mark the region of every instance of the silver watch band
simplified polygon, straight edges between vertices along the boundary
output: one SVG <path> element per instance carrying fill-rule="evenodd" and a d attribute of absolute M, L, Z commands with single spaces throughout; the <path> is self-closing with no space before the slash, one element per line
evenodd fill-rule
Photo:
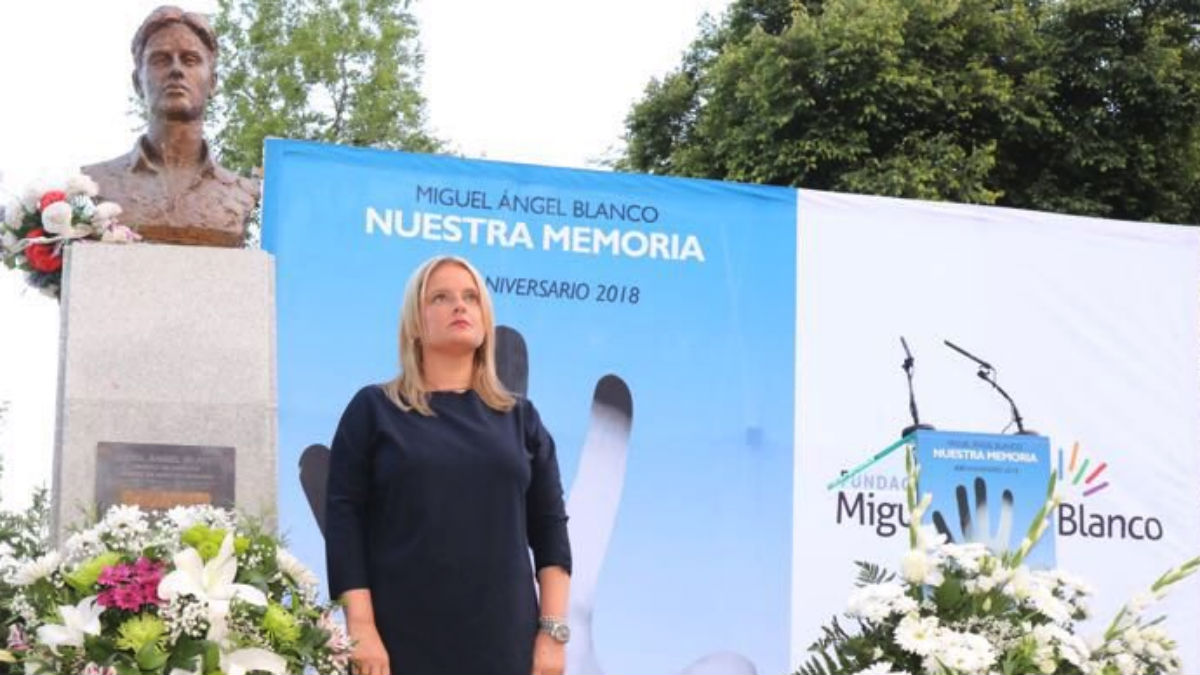
<path fill-rule="evenodd" d="M 541 616 L 538 621 L 539 631 L 547 633 L 552 638 L 560 643 L 567 643 L 570 637 L 570 629 L 564 617 L 550 616 Z"/>

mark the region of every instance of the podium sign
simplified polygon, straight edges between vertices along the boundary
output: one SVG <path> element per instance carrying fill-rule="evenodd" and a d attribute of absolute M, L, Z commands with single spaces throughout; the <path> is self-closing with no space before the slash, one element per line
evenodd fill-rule
<path fill-rule="evenodd" d="M 917 460 L 920 466 L 919 487 L 921 493 L 933 493 L 933 502 L 925 516 L 925 522 L 933 524 L 954 543 L 981 542 L 997 553 L 1016 550 L 1045 499 L 1051 472 L 1049 439 L 1045 437 L 1029 435 L 1009 435 L 919 430 L 914 435 Z M 1055 563 L 1054 527 L 1050 526 L 1025 560 L 1031 568 L 1052 568 Z"/>

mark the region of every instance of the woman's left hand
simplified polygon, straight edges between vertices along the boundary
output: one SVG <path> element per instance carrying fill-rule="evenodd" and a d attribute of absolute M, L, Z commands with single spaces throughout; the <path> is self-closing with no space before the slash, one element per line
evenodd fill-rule
<path fill-rule="evenodd" d="M 533 652 L 533 662 L 532 675 L 562 675 L 565 668 L 565 645 L 553 639 L 549 634 L 539 631 L 536 635 Z"/>

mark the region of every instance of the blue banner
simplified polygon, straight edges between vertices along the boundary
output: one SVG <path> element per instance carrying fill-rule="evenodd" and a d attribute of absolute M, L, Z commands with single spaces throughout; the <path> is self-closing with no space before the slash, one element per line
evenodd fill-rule
<path fill-rule="evenodd" d="M 791 189 L 531 166 L 269 139 L 266 149 L 263 224 L 264 247 L 277 257 L 280 506 L 282 527 L 298 555 L 323 574 L 323 543 L 296 476 L 299 454 L 309 444 L 329 442 L 343 408 L 358 388 L 396 375 L 399 312 L 405 283 L 418 264 L 437 253 L 464 256 L 484 273 L 506 341 L 501 367 L 526 378 L 527 391 L 557 442 L 575 553 L 568 669 L 572 672 L 782 672 L 788 670 L 796 304 L 796 192 Z"/>
<path fill-rule="evenodd" d="M 921 493 L 933 493 L 933 502 L 925 518 L 954 543 L 975 542 L 984 543 L 997 554 L 1018 549 L 1037 513 L 1045 502 L 1051 473 L 1049 440 L 1041 436 L 992 434 L 920 430 L 915 433 L 916 455 L 920 468 L 919 484 Z M 1049 569 L 1055 566 L 1055 531 L 1052 523 L 1024 561 L 1032 568 Z"/>

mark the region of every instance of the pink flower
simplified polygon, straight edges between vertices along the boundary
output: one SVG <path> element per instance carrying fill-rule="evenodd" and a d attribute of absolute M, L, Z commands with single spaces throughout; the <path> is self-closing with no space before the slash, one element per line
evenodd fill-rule
<path fill-rule="evenodd" d="M 161 604 L 162 601 L 158 598 L 157 590 L 158 588 L 158 581 L 153 582 L 146 582 L 141 584 L 140 588 L 145 604 Z"/>
<path fill-rule="evenodd" d="M 101 606 L 136 611 L 147 605 L 159 605 L 162 601 L 158 598 L 157 587 L 163 576 L 164 564 L 142 557 L 133 564 L 123 564 L 111 566 L 103 570 L 98 580 L 103 590 L 98 594 L 97 601 Z"/>
<path fill-rule="evenodd" d="M 336 621 L 331 613 L 325 612 L 318 621 L 318 626 L 330 635 L 325 647 L 330 650 L 332 660 L 336 669 L 340 671 L 348 671 L 353 644 L 346 632 Z"/>
<path fill-rule="evenodd" d="M 108 608 L 116 607 L 115 593 L 112 589 L 100 591 L 97 595 L 97 604 L 103 607 Z"/>
<path fill-rule="evenodd" d="M 112 224 L 105 227 L 101 239 L 104 242 L 129 243 L 139 241 L 143 238 L 140 235 L 128 226 L 120 224 Z"/>
<path fill-rule="evenodd" d="M 107 586 L 115 586 L 124 584 L 128 582 L 130 578 L 132 570 L 128 565 L 121 564 L 107 567 L 102 570 L 98 578 L 98 583 Z"/>
<path fill-rule="evenodd" d="M 26 635 L 19 625 L 14 624 L 9 628 L 7 639 L 7 646 L 10 651 L 26 651 L 29 647 Z"/>
<path fill-rule="evenodd" d="M 161 562 L 153 561 L 144 557 L 140 557 L 136 562 L 134 566 L 134 573 L 143 581 L 148 581 L 152 580 L 156 583 L 161 580 L 164 566 Z"/>
<path fill-rule="evenodd" d="M 143 596 L 139 587 L 132 586 L 122 586 L 114 590 L 114 600 L 117 607 L 123 609 L 133 611 L 139 609 L 142 604 Z"/>

